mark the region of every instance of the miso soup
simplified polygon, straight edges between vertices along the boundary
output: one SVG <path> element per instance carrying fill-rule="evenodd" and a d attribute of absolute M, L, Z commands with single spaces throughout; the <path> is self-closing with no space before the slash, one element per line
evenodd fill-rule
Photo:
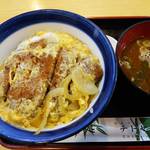
<path fill-rule="evenodd" d="M 139 39 L 134 41 L 129 44 L 123 51 L 119 60 L 120 65 L 123 71 L 128 78 L 134 84 L 139 88 L 149 94 L 150 94 L 150 38 L 141 38 Z"/>

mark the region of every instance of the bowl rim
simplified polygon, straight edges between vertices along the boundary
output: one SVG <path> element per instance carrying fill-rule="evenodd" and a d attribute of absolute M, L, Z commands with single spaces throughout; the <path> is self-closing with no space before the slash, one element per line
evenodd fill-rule
<path fill-rule="evenodd" d="M 131 84 L 131 86 L 132 86 L 141 93 L 143 94 L 150 95 L 150 93 L 148 93 L 144 91 L 135 85 L 126 75 L 123 70 L 121 66 L 120 67 L 119 58 L 120 58 L 118 54 L 118 50 L 120 45 L 119 45 L 122 39 L 123 37 L 124 39 L 125 34 L 129 31 L 133 29 L 137 26 L 139 26 L 145 23 L 150 23 L 150 20 L 144 20 L 146 21 L 141 21 L 130 26 L 122 32 L 118 40 L 116 47 L 116 59 L 118 63 L 118 65 L 124 77 L 125 77 L 129 84 Z"/>
<path fill-rule="evenodd" d="M 99 27 L 89 20 L 77 14 L 67 11 L 55 9 L 45 9 L 41 10 L 37 10 L 24 13 L 14 17 L 8 20 L 0 25 L 0 33 L 1 35 L 2 31 L 8 29 L 4 36 L 0 37 L 0 42 L 1 42 L 7 37 L 16 31 L 16 30 L 10 33 L 9 30 L 13 30 L 8 27 L 15 23 L 18 24 L 17 20 L 18 21 L 24 18 L 25 17 L 32 17 L 36 15 L 50 15 L 54 14 L 60 16 L 60 15 L 64 17 L 69 17 L 73 20 L 74 18 L 79 19 L 80 23 L 82 23 L 87 29 L 87 27 L 91 29 L 91 33 L 92 32 L 96 31 L 98 35 L 96 36 L 98 37 L 94 37 L 94 35 L 89 35 L 98 47 L 100 51 L 100 43 L 96 43 L 96 42 L 101 41 L 102 45 L 101 46 L 105 47 L 103 48 L 109 50 L 107 54 L 109 54 L 110 60 L 112 64 L 108 64 L 112 66 L 111 67 L 107 65 L 105 61 L 104 61 L 105 71 L 106 73 L 106 67 L 108 67 L 110 72 L 114 74 L 109 75 L 109 81 L 107 81 L 104 78 L 104 82 L 108 82 L 106 84 L 107 90 L 105 89 L 104 91 L 104 84 L 102 90 L 94 105 L 99 102 L 100 103 L 101 101 L 101 104 L 98 109 L 94 111 L 94 113 L 89 115 L 89 113 L 85 114 L 81 119 L 77 120 L 77 122 L 73 123 L 74 127 L 76 125 L 76 128 L 69 129 L 67 128 L 72 127 L 72 124 L 66 127 L 64 133 L 56 137 L 50 136 L 52 132 L 54 131 L 48 131 L 45 133 L 41 133 L 43 134 L 49 134 L 49 138 L 42 139 L 44 135 L 40 137 L 40 134 L 38 139 L 24 138 L 12 137 L 8 135 L 0 130 L 0 136 L 1 136 L 10 140 L 12 140 L 18 143 L 31 144 L 44 143 L 57 141 L 71 136 L 79 132 L 93 121 L 95 120 L 98 115 L 102 113 L 104 109 L 108 104 L 111 98 L 115 88 L 117 80 L 117 63 L 115 55 L 112 47 L 106 36 L 103 32 Z M 8 127 L 12 128 L 8 123 L 8 125 L 0 119 L 0 124 L 4 126 L 4 125 Z M 21 26 L 18 30 L 23 28 L 24 27 L 29 26 L 27 25 L 23 26 Z M 76 124 L 80 123 L 80 127 Z M 58 129 L 58 131 L 62 131 L 62 129 Z M 23 131 L 25 135 L 27 131 Z M 43 19 L 42 23 L 46 22 Z M 66 22 L 62 22 L 66 24 L 68 23 Z M 78 26 L 74 26 L 76 27 L 80 29 Z M 102 55 L 103 59 L 104 59 L 103 53 Z M 85 117 L 89 117 L 86 120 Z M 79 122 L 83 120 L 84 120 L 84 122 Z M 56 130 L 53 132 L 57 132 L 57 130 Z M 86 33 L 88 32 L 82 31 Z M 100 98 L 101 96 L 101 100 L 100 102 Z M 34 23 L 29 24 L 30 25 Z M 18 130 L 20 129 L 15 129 Z"/>

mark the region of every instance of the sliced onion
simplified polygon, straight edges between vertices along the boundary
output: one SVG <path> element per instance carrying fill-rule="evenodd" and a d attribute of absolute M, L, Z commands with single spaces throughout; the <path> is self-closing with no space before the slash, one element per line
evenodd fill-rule
<path fill-rule="evenodd" d="M 77 85 L 76 86 L 80 92 L 81 92 L 85 95 L 93 95 L 97 93 L 98 92 L 98 88 L 96 86 L 94 82 L 95 81 L 91 79 L 93 78 L 90 78 L 89 74 L 85 73 L 82 69 L 81 67 L 77 67 L 73 70 L 72 74 L 72 78 L 73 82 Z"/>
<path fill-rule="evenodd" d="M 77 95 L 73 94 L 75 95 L 71 94 L 69 94 L 69 89 L 68 91 L 69 83 L 70 83 L 72 79 L 71 80 L 71 75 L 68 75 L 63 81 L 61 84 L 62 87 L 63 85 L 64 89 L 64 94 L 65 98 L 66 98 L 72 101 L 77 100 L 78 96 L 77 98 Z"/>
<path fill-rule="evenodd" d="M 55 107 L 56 104 L 55 101 L 51 101 L 53 97 L 59 96 L 63 94 L 64 93 L 64 89 L 62 88 L 57 88 L 52 90 L 47 94 L 44 105 L 43 114 L 42 120 L 38 129 L 35 134 L 39 134 L 40 133 L 43 128 L 44 130 L 45 125 L 46 126 L 48 118 L 49 115 L 51 110 Z"/>

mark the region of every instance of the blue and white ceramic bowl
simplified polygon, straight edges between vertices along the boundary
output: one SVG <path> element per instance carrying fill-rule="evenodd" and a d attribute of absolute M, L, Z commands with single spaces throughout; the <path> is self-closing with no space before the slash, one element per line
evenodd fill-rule
<path fill-rule="evenodd" d="M 37 10 L 39 11 L 34 11 L 22 14 L 11 19 L 7 21 L 0 25 L 0 60 L 2 60 L 8 56 L 13 49 L 15 49 L 18 44 L 26 38 L 30 37 L 34 33 L 37 31 L 60 31 L 67 32 L 71 34 L 79 39 L 86 44 L 87 44 L 94 54 L 98 56 L 103 69 L 104 73 L 102 80 L 99 86 L 99 92 L 90 105 L 87 111 L 81 116 L 70 123 L 63 126 L 59 126 L 54 129 L 48 130 L 48 129 L 36 136 L 33 132 L 17 128 L 1 120 L 0 121 L 0 136 L 16 142 L 29 144 L 38 143 L 42 143 L 51 142 L 64 139 L 78 132 L 91 123 L 96 117 L 102 113 L 107 104 L 108 104 L 113 93 L 116 82 L 117 76 L 117 69 L 115 56 L 112 47 L 107 38 L 101 30 L 93 23 L 87 19 L 83 17 L 73 13 L 61 10 Z"/>

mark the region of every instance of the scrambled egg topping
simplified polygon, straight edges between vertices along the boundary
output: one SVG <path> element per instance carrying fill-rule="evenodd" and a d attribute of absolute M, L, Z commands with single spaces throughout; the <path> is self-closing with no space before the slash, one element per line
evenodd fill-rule
<path fill-rule="evenodd" d="M 53 128 L 66 123 L 70 122 L 81 115 L 88 107 L 91 101 L 92 96 L 98 93 L 98 84 L 103 74 L 100 64 L 97 57 L 93 55 L 87 46 L 83 43 L 74 37 L 66 33 L 58 32 L 38 32 L 30 38 L 20 43 L 16 49 L 10 55 L 0 66 L 0 117 L 7 122 L 16 126 L 19 127 L 30 130 L 34 130 L 37 134 L 41 132 L 44 128 Z"/>

